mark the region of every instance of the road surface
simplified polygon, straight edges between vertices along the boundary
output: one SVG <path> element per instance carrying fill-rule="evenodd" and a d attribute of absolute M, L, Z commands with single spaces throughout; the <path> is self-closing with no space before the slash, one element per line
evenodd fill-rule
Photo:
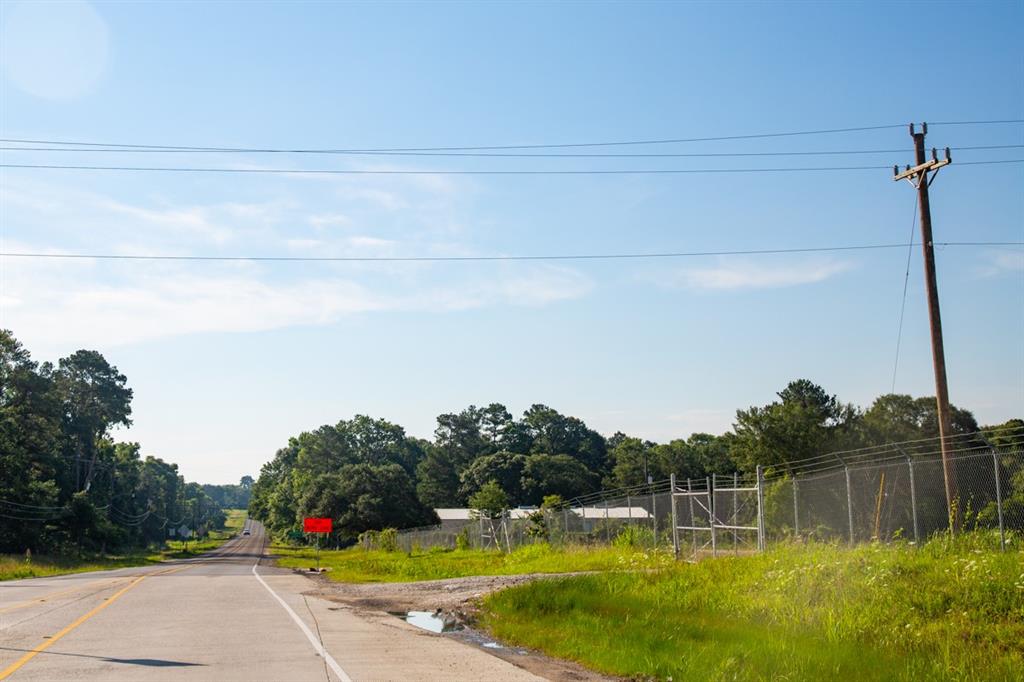
<path fill-rule="evenodd" d="M 143 567 L 0 583 L 0 680 L 93 680 L 114 681 L 212 680 L 339 681 L 354 680 L 535 681 L 541 679 L 483 651 L 451 639 L 420 631 L 397 618 L 391 623 L 366 620 L 332 602 L 302 594 L 314 588 L 307 577 L 266 565 L 264 529 L 250 520 L 251 535 L 232 539 L 215 552 L 194 559 Z"/>

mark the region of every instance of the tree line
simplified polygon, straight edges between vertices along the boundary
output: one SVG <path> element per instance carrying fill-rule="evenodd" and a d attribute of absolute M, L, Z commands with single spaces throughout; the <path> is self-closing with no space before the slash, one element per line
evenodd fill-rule
<path fill-rule="evenodd" d="M 164 542 L 170 530 L 183 525 L 200 532 L 224 526 L 223 506 L 199 484 L 185 481 L 174 464 L 142 453 L 139 443 L 116 443 L 109 435 L 114 426 L 130 426 L 132 392 L 125 377 L 97 351 L 80 350 L 54 364 L 36 362 L 10 331 L 0 329 L 0 552 L 67 553 L 122 550 Z"/>
<path fill-rule="evenodd" d="M 770 404 L 738 410 L 732 430 L 720 435 L 698 433 L 662 444 L 620 433 L 605 438 L 578 419 L 541 404 L 534 404 L 517 419 L 499 402 L 438 416 L 433 440 L 410 437 L 398 424 L 362 415 L 295 436 L 265 465 L 253 486 L 249 512 L 276 533 L 301 538 L 301 519 L 307 516 L 332 517 L 338 539 L 349 541 L 365 531 L 389 527 L 404 528 L 438 523 L 434 508 L 463 507 L 485 487 L 497 485 L 511 506 L 540 505 L 546 496 L 557 495 L 566 500 L 603 489 L 638 485 L 674 474 L 683 479 L 752 471 L 759 465 L 776 467 L 831 451 L 938 436 L 935 399 L 896 394 L 881 395 L 866 410 L 844 402 L 809 380 L 799 380 L 789 383 Z M 970 433 L 980 430 L 971 412 L 953 407 L 953 433 Z"/>

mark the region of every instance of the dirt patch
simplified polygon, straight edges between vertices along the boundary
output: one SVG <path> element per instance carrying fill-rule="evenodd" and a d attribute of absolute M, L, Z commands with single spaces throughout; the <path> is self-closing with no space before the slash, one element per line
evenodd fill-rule
<path fill-rule="evenodd" d="M 552 579 L 581 573 L 547 574 L 530 574 L 503 576 L 482 576 L 404 583 L 341 583 L 328 581 L 325 576 L 302 573 L 315 582 L 317 588 L 306 593 L 338 604 L 336 608 L 349 610 L 369 620 L 388 621 L 395 618 L 393 612 L 422 611 L 438 611 L 465 627 L 458 632 L 434 635 L 458 639 L 468 645 L 475 646 L 534 674 L 556 682 L 599 682 L 619 679 L 591 671 L 575 663 L 552 658 L 531 650 L 515 647 L 492 648 L 483 645 L 494 640 L 475 628 L 480 599 L 488 593 L 540 579 Z"/>

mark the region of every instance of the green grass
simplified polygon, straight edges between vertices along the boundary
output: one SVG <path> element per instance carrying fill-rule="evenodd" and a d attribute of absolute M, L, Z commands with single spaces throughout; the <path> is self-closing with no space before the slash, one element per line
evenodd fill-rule
<path fill-rule="evenodd" d="M 529 573 L 554 573 L 584 571 L 604 571 L 654 568 L 671 564 L 671 558 L 666 553 L 654 553 L 615 547 L 572 547 L 562 550 L 553 548 L 544 543 L 521 547 L 509 555 L 495 551 L 471 550 L 427 551 L 408 554 L 400 552 L 367 551 L 359 547 L 342 550 L 320 551 L 320 565 L 330 569 L 327 575 L 331 580 L 346 582 L 403 582 L 485 575 L 505 575 Z M 275 544 L 272 548 L 280 567 L 305 568 L 315 564 L 315 551 L 311 548 L 293 548 Z"/>
<path fill-rule="evenodd" d="M 166 560 L 190 557 L 219 547 L 243 527 L 246 517 L 246 510 L 226 510 L 227 518 L 224 531 L 211 531 L 209 538 L 198 542 L 190 542 L 186 553 L 182 541 L 170 541 L 159 551 L 139 551 L 120 554 L 88 554 L 78 557 L 56 557 L 35 555 L 27 562 L 25 555 L 0 554 L 0 581 L 39 577 L 122 568 L 154 564 Z"/>
<path fill-rule="evenodd" d="M 159 563 L 160 557 L 149 552 L 142 552 L 119 555 L 104 555 L 86 556 L 78 558 L 64 557 L 33 556 L 30 562 L 22 555 L 0 554 L 0 581 L 52 576 L 73 573 L 106 570 Z"/>
<path fill-rule="evenodd" d="M 964 680 L 1019 680 L 1024 670 L 1024 551 L 998 552 L 988 536 L 972 535 L 957 540 L 937 539 L 918 549 L 904 545 L 873 545 L 849 549 L 826 545 L 778 547 L 764 554 L 675 565 L 653 571 L 616 572 L 536 582 L 492 594 L 484 600 L 480 623 L 499 639 L 578 661 L 603 672 L 639 679 L 763 680 L 824 679 L 890 680 L 939 679 Z"/>

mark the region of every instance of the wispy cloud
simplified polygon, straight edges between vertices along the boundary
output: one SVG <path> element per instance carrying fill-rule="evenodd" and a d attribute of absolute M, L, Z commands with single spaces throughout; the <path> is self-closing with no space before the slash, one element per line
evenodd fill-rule
<path fill-rule="evenodd" d="M 1024 272 L 1024 251 L 1020 250 L 1003 250 L 991 252 L 986 256 L 986 262 L 980 269 L 981 276 L 988 277 L 993 277 L 1009 273 L 1019 273 Z"/>
<path fill-rule="evenodd" d="M 584 296 L 590 288 L 590 280 L 573 270 L 536 265 L 510 272 L 486 272 L 474 277 L 440 281 L 427 277 L 404 281 L 360 273 L 347 277 L 332 274 L 329 268 L 310 275 L 283 274 L 251 263 L 194 266 L 167 263 L 140 267 L 138 263 L 113 264 L 84 259 L 72 261 L 15 261 L 6 265 L 0 288 L 0 327 L 10 328 L 30 345 L 44 350 L 73 336 L 75 344 L 99 347 L 110 347 L 170 336 L 212 332 L 254 332 L 300 326 L 328 325 L 354 314 L 386 314 L 406 311 L 444 313 L 494 306 L 538 306 Z M 24 245 L 11 245 L 16 249 L 31 249 Z"/>
<path fill-rule="evenodd" d="M 683 269 L 667 273 L 658 278 L 659 283 L 669 286 L 706 290 L 739 290 L 789 287 L 820 282 L 851 269 L 852 263 L 841 261 L 816 261 L 779 264 L 768 264 L 736 259 L 723 259 L 714 267 Z"/>

